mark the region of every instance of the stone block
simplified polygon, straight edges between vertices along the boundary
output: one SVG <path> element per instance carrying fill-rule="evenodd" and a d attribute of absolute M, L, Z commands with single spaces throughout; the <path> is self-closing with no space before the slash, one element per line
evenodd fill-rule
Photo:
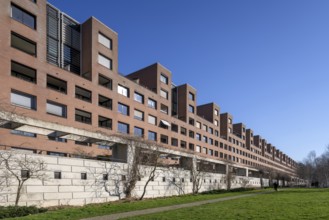
<path fill-rule="evenodd" d="M 95 179 L 92 179 L 88 180 L 90 179 L 85 180 L 77 179 L 73 179 L 72 181 L 72 185 L 77 186 L 91 186 L 95 184 Z"/>
<path fill-rule="evenodd" d="M 84 167 L 76 166 L 72 166 L 72 172 L 76 172 L 78 173 L 85 172 L 89 173 L 94 171 L 94 168 Z"/>
<path fill-rule="evenodd" d="M 52 186 L 67 185 L 72 185 L 72 180 L 70 179 L 50 179 L 52 180 L 48 180 L 44 181 L 44 185 L 47 186 Z"/>
<path fill-rule="evenodd" d="M 27 186 L 27 193 L 43 192 L 45 193 L 50 192 L 58 192 L 58 186 Z"/>
<path fill-rule="evenodd" d="M 58 171 L 67 172 L 71 172 L 72 168 L 71 170 L 71 166 L 65 165 L 50 164 L 48 165 L 47 166 L 47 170 L 52 171 Z"/>
<path fill-rule="evenodd" d="M 77 199 L 88 198 L 94 198 L 96 197 L 96 193 L 94 192 L 74 192 L 73 195 L 73 199 Z"/>
<path fill-rule="evenodd" d="M 59 204 L 59 200 L 45 200 L 39 205 L 42 207 L 47 207 L 58 206 Z"/>
<path fill-rule="evenodd" d="M 59 187 L 59 192 L 84 192 L 84 186 L 59 186 L 58 189 Z"/>
<path fill-rule="evenodd" d="M 21 194 L 20 201 L 23 202 L 34 201 L 38 201 L 43 200 L 43 193 L 41 192 L 39 193 L 33 193 Z M 9 194 L 8 197 L 8 201 L 11 202 L 15 202 L 16 198 L 16 194 Z"/>
<path fill-rule="evenodd" d="M 54 200 L 58 199 L 56 200 L 63 199 L 72 199 L 72 193 L 70 192 L 66 192 L 68 193 L 44 193 L 44 199 L 47 200 Z"/>
<path fill-rule="evenodd" d="M 81 179 L 81 173 L 64 172 L 62 172 L 62 178 L 65 179 Z"/>
<path fill-rule="evenodd" d="M 84 165 L 84 161 L 83 159 L 79 159 L 67 158 L 60 157 L 59 159 L 58 157 L 58 164 L 63 165 L 79 166 L 83 166 Z"/>

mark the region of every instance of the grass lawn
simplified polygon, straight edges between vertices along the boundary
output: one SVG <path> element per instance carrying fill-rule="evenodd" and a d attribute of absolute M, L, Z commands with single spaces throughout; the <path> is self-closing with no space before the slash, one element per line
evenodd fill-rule
<path fill-rule="evenodd" d="M 244 198 L 217 203 L 205 205 L 197 207 L 187 208 L 139 217 L 127 218 L 128 219 L 191 219 L 226 219 L 248 219 L 252 220 L 259 219 L 265 220 L 272 219 L 313 219 L 329 219 L 329 189 L 289 189 L 267 194 L 263 194 L 253 197 Z"/>
<path fill-rule="evenodd" d="M 141 201 L 125 202 L 115 202 L 103 204 L 95 204 L 87 205 L 83 207 L 69 207 L 54 211 L 49 211 L 45 213 L 17 218 L 14 219 L 35 220 L 72 220 L 90 217 L 105 215 L 122 212 L 158 207 L 179 204 L 188 203 L 197 201 L 206 200 L 225 197 L 238 195 L 248 193 L 259 192 L 259 190 L 253 190 L 255 191 L 237 192 L 232 192 L 215 194 L 189 195 L 166 198 L 150 199 Z"/>

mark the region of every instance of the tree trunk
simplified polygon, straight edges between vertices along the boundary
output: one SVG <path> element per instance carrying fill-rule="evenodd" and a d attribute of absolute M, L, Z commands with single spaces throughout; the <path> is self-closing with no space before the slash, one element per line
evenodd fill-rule
<path fill-rule="evenodd" d="M 145 184 L 143 190 L 143 192 L 140 198 L 138 199 L 141 200 L 144 198 L 146 191 L 146 189 L 149 183 L 153 178 L 154 180 L 155 175 L 155 171 L 157 167 L 155 166 L 153 170 L 151 172 L 148 179 Z"/>
<path fill-rule="evenodd" d="M 18 206 L 19 201 L 21 194 L 21 190 L 24 182 L 19 181 L 18 184 L 16 195 L 15 206 Z"/>

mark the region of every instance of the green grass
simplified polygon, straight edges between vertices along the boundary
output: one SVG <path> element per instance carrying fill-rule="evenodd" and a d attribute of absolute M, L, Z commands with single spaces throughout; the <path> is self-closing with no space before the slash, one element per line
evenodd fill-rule
<path fill-rule="evenodd" d="M 103 204 L 99 204 L 87 205 L 83 207 L 68 207 L 54 211 L 49 211 L 45 213 L 17 218 L 14 219 L 35 220 L 72 220 L 90 217 L 106 215 L 115 213 L 139 210 L 150 208 L 160 207 L 179 204 L 195 202 L 196 201 L 206 200 L 225 197 L 243 194 L 248 193 L 259 192 L 259 190 L 253 190 L 255 191 L 237 192 L 231 192 L 215 194 L 210 194 L 190 195 L 171 197 L 167 198 L 149 199 L 141 201 L 123 202 L 115 202 Z"/>
<path fill-rule="evenodd" d="M 171 219 L 205 219 L 209 220 L 214 219 L 250 219 L 254 220 L 260 219 L 264 220 L 285 219 L 294 219 L 298 220 L 305 219 L 329 219 L 329 189 L 289 189 L 267 194 L 263 194 L 252 197 L 238 199 L 195 207 L 181 209 L 139 217 L 127 218 L 128 219 L 154 219 L 158 220 Z"/>

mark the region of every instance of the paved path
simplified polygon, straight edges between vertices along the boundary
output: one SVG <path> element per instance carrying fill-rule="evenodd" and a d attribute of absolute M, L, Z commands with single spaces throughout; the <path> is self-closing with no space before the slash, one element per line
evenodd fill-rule
<path fill-rule="evenodd" d="M 269 192 L 263 192 L 246 194 L 235 196 L 221 198 L 209 200 L 200 201 L 196 202 L 182 204 L 169 206 L 153 208 L 141 210 L 127 212 L 119 213 L 108 215 L 95 217 L 84 219 L 81 220 L 116 220 L 122 218 L 131 217 L 135 216 L 151 214 L 161 212 L 174 210 L 182 208 L 185 208 L 197 206 L 214 203 L 230 200 L 241 198 L 250 197 L 256 196 L 260 194 L 271 193 L 271 191 Z"/>

